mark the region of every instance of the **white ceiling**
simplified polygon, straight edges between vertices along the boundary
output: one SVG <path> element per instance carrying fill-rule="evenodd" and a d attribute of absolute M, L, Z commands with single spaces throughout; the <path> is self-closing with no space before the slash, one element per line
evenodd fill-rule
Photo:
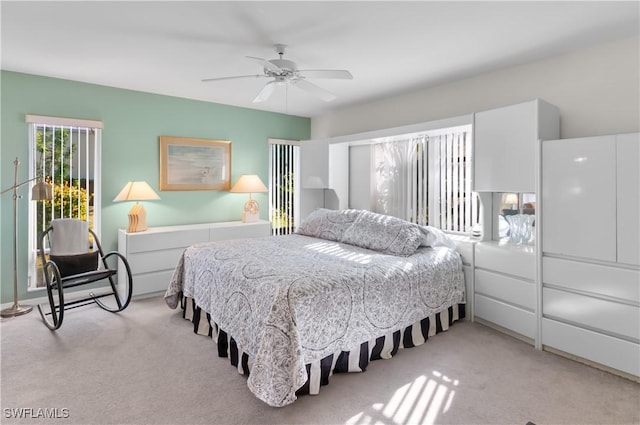
<path fill-rule="evenodd" d="M 287 1 L 283 2 L 149 1 L 20 2 L 3 0 L 1 4 L 1 69 L 74 80 L 110 86 L 305 116 L 317 116 L 339 106 L 361 103 L 386 96 L 440 84 L 621 38 L 639 35 L 640 10 L 638 1 L 503 2 L 358 1 L 334 2 Z M 267 103 L 251 103 L 267 80 L 258 78 L 202 83 L 203 78 L 256 74 L 261 72 L 260 66 L 244 57 L 251 56 L 272 59 L 278 57 L 271 47 L 275 42 L 289 45 L 285 58 L 295 61 L 300 69 L 348 69 L 354 75 L 354 80 L 310 80 L 337 95 L 337 100 L 326 103 L 294 87 L 279 87 Z"/>

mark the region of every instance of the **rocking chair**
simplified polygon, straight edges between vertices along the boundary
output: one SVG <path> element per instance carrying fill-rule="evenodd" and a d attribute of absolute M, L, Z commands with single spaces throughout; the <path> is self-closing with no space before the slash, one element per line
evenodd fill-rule
<path fill-rule="evenodd" d="M 112 312 L 122 311 L 128 306 L 132 295 L 132 274 L 126 258 L 119 253 L 114 251 L 104 254 L 97 236 L 88 226 L 88 222 L 77 219 L 54 219 L 50 227 L 43 232 L 38 242 L 38 248 L 44 275 L 49 305 L 39 304 L 38 309 L 45 324 L 50 330 L 57 330 L 62 324 L 65 310 L 75 308 L 94 303 L 105 310 Z M 107 279 L 110 286 L 94 286 L 87 296 L 65 301 L 66 290 Z M 126 267 L 127 282 L 116 282 L 117 266 Z M 45 246 L 50 247 L 48 260 L 45 253 Z M 114 301 L 106 302 L 105 297 L 114 297 Z"/>

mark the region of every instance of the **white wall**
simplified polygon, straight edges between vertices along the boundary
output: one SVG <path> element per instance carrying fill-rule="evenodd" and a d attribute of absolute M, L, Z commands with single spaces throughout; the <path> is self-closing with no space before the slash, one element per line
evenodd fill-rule
<path fill-rule="evenodd" d="M 350 208 L 370 210 L 372 208 L 371 193 L 372 149 L 371 145 L 349 146 L 349 183 L 348 204 Z"/>
<path fill-rule="evenodd" d="M 471 113 L 539 98 L 546 100 L 559 108 L 561 117 L 561 138 L 568 138 L 634 132 L 640 131 L 640 44 L 637 36 L 523 65 L 485 74 L 471 78 L 359 105 L 345 107 L 322 116 L 311 118 L 311 139 L 331 137 L 424 122 Z"/>

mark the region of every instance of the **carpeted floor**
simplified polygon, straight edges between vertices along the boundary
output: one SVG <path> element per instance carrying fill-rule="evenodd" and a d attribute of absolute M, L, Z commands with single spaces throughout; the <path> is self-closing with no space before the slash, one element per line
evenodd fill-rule
<path fill-rule="evenodd" d="M 366 373 L 334 375 L 318 396 L 303 396 L 292 405 L 282 408 L 272 408 L 255 398 L 246 387 L 246 380 L 226 360 L 217 357 L 215 345 L 209 339 L 192 333 L 191 324 L 183 319 L 178 311 L 169 309 L 160 296 L 133 302 L 125 312 L 115 315 L 91 306 L 69 311 L 60 330 L 52 333 L 41 323 L 37 310 L 23 317 L 2 320 L 0 324 L 1 342 L 0 423 L 5 424 L 406 424 L 410 423 L 475 424 L 640 424 L 640 385 L 633 382 L 532 347 L 484 326 L 466 321 L 456 323 L 446 332 L 433 337 L 426 345 L 401 351 L 394 359 L 372 362 Z M 45 419 L 46 414 L 59 417 Z M 29 418 L 16 419 L 21 414 Z"/>

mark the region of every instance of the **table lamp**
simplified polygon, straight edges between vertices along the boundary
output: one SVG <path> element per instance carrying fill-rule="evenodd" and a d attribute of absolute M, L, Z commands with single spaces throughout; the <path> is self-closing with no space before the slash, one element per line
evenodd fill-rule
<path fill-rule="evenodd" d="M 515 193 L 507 193 L 505 197 L 504 203 L 510 205 L 512 210 L 517 210 L 518 208 L 519 198 L 517 194 Z"/>
<path fill-rule="evenodd" d="M 242 216 L 242 222 L 256 222 L 259 218 L 259 205 L 257 201 L 253 200 L 251 194 L 261 192 L 268 192 L 268 189 L 257 175 L 242 175 L 231 189 L 230 192 L 235 193 L 249 193 L 249 200 L 244 205 Z"/>
<path fill-rule="evenodd" d="M 129 212 L 129 225 L 127 229 L 129 233 L 147 230 L 146 216 L 146 212 L 143 206 L 138 201 L 149 200 L 159 200 L 160 198 L 154 190 L 144 181 L 129 181 L 114 199 L 114 202 L 127 201 L 137 201 Z"/>

